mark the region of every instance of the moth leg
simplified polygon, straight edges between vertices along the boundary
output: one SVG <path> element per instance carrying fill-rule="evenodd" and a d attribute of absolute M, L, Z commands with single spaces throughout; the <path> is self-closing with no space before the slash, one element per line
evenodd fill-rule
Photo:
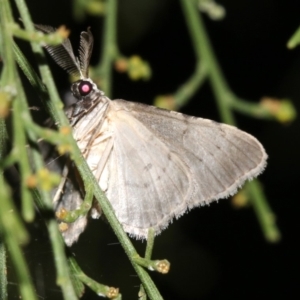
<path fill-rule="evenodd" d="M 63 189 L 65 185 L 67 178 L 68 172 L 69 174 L 69 168 L 67 163 L 64 167 L 64 168 L 61 175 L 61 180 L 58 187 L 54 197 L 52 201 L 53 201 L 53 205 L 57 205 L 56 204 L 59 200 L 62 193 L 63 193 Z"/>
<path fill-rule="evenodd" d="M 99 181 L 102 173 L 107 162 L 111 152 L 113 148 L 114 141 L 114 137 L 112 135 L 107 143 L 100 160 L 97 166 L 96 170 L 97 170 L 95 174 L 94 173 L 95 178 Z"/>
<path fill-rule="evenodd" d="M 88 143 L 86 147 L 82 153 L 85 159 L 87 159 L 89 153 L 91 149 L 91 145 L 93 145 L 93 147 L 94 147 L 100 144 L 106 140 L 110 138 L 111 138 L 111 133 L 106 133 L 108 134 L 103 134 L 97 141 L 97 143 L 93 142 L 90 138 L 90 141 Z"/>

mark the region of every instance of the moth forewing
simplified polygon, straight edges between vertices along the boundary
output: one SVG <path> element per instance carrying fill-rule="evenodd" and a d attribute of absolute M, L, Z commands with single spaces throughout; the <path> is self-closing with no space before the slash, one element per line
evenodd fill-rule
<path fill-rule="evenodd" d="M 267 156 L 261 144 L 252 136 L 234 127 L 204 119 L 186 116 L 182 114 L 122 100 L 115 100 L 110 103 L 110 108 L 105 117 L 106 121 L 103 128 L 99 129 L 100 134 L 109 133 L 113 138 L 113 145 L 109 149 L 109 155 L 104 156 L 106 164 L 103 168 L 103 176 L 99 176 L 98 163 L 108 142 L 100 144 L 96 138 L 86 159 L 111 203 L 120 222 L 128 233 L 139 238 L 146 238 L 148 230 L 151 226 L 158 233 L 167 226 L 172 219 L 181 215 L 188 209 L 234 194 L 238 188 L 247 180 L 257 176 L 265 167 Z M 87 120 L 93 118 L 86 116 Z M 77 136 L 77 130 L 73 133 Z"/>
<path fill-rule="evenodd" d="M 251 179 L 261 173 L 266 165 L 267 155 L 262 145 L 252 136 L 234 127 L 199 118 L 187 116 L 176 112 L 159 109 L 154 107 L 122 100 L 110 101 L 88 76 L 88 66 L 92 51 L 93 39 L 91 31 L 81 33 L 79 59 L 74 54 L 70 42 L 67 38 L 61 46 L 45 46 L 48 52 L 60 66 L 71 74 L 78 73 L 82 79 L 72 84 L 72 93 L 79 101 L 66 112 L 73 129 L 74 137 L 91 170 L 109 199 L 116 215 L 126 232 L 138 238 L 146 238 L 150 227 L 154 229 L 157 234 L 167 227 L 171 220 L 180 216 L 189 209 L 232 195 L 246 180 Z M 64 207 L 72 211 L 82 204 L 84 193 L 80 180 L 65 180 L 64 191 L 56 208 Z M 86 214 L 68 227 L 62 234 L 69 246 L 76 240 L 86 225 Z M 94 205 L 91 214 L 95 217 L 99 216 L 101 209 Z M 37 28 L 45 32 L 52 32 L 54 28 L 43 26 Z M 73 176 L 69 169 L 68 178 Z"/>

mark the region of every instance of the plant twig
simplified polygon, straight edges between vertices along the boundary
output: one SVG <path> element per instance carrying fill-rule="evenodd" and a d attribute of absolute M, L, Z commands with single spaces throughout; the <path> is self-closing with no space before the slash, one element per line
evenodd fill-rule
<path fill-rule="evenodd" d="M 239 109 L 240 111 L 248 109 L 248 114 L 256 116 L 258 115 L 258 107 L 252 106 L 250 111 L 249 108 L 250 104 L 246 102 L 241 102 L 230 89 L 227 83 L 216 58 L 204 26 L 201 15 L 198 10 L 196 5 L 196 1 L 185 0 L 181 0 L 182 7 L 194 47 L 195 53 L 197 60 L 204 64 L 207 70 L 208 77 L 212 85 L 212 89 L 214 93 L 222 121 L 235 126 L 235 122 L 232 111 L 231 111 L 233 107 Z M 270 220 L 267 222 L 260 222 L 266 240 L 276 242 L 280 236 L 280 232 L 276 225 L 275 219 L 274 217 L 272 223 L 269 218 L 271 210 L 263 193 L 259 185 L 253 184 L 249 186 L 252 204 L 259 220 Z M 268 119 L 271 117 L 262 106 L 260 115 Z M 256 196 L 261 195 L 260 198 Z"/>
<path fill-rule="evenodd" d="M 100 284 L 89 277 L 83 272 L 75 260 L 74 257 L 70 257 L 69 260 L 70 267 L 73 271 L 73 275 L 78 279 L 84 283 L 91 289 L 96 292 L 97 295 L 109 298 L 109 299 L 113 299 L 120 300 L 121 298 L 121 294 L 120 294 L 118 289 L 116 288 L 107 286 Z"/>
<path fill-rule="evenodd" d="M 300 43 L 300 26 L 290 38 L 287 43 L 287 48 L 292 49 L 299 45 Z"/>
<path fill-rule="evenodd" d="M 106 11 L 104 23 L 103 42 L 103 50 L 101 59 L 99 65 L 94 68 L 94 74 L 96 81 L 98 84 L 108 97 L 112 96 L 111 95 L 112 83 L 112 64 L 118 53 L 117 45 L 116 40 L 117 36 L 116 29 L 117 7 L 117 0 L 109 0 L 106 4 Z M 99 77 L 99 79 L 96 78 Z"/>
<path fill-rule="evenodd" d="M 146 268 L 151 271 L 155 271 L 154 270 L 160 273 L 165 274 L 169 272 L 170 267 L 170 263 L 166 260 L 151 260 L 137 256 L 135 257 L 134 258 L 134 262 Z"/>
<path fill-rule="evenodd" d="M 260 185 L 257 180 L 253 180 L 253 181 L 249 183 L 249 192 L 251 196 L 251 200 L 259 222 L 263 231 L 265 238 L 270 242 L 278 242 L 281 238 L 281 233 L 274 224 L 276 223 L 276 216 L 272 211 L 269 205 Z"/>
<path fill-rule="evenodd" d="M 22 242 L 22 243 L 27 242 L 28 238 L 27 232 L 24 229 L 16 212 L 16 209 L 12 205 L 11 198 L 8 187 L 4 181 L 3 174 L 0 174 L 0 187 L 1 185 L 0 194 L 1 201 L 0 218 L 0 232 L 4 242 L 6 246 L 10 257 L 16 271 L 16 275 L 18 279 L 18 284 L 20 292 L 22 299 L 27 300 L 37 300 L 37 299 L 25 260 L 22 254 L 21 248 L 19 243 Z M 21 231 L 16 234 L 16 230 L 20 230 Z M 5 283 L 5 276 L 4 278 L 3 278 Z"/>
<path fill-rule="evenodd" d="M 145 259 L 151 259 L 152 255 L 153 247 L 154 247 L 155 231 L 151 227 L 148 231 L 147 242 L 145 254 Z"/>
<path fill-rule="evenodd" d="M 6 248 L 4 242 L 1 237 L 1 226 L 0 228 L 0 299 L 2 300 L 6 300 L 8 295 L 7 294 L 7 273 L 6 254 Z"/>
<path fill-rule="evenodd" d="M 95 179 L 81 153 L 75 141 L 70 136 L 71 153 L 75 163 L 86 187 L 88 183 L 93 185 L 95 198 L 99 201 L 101 208 L 116 234 L 142 282 L 150 298 L 157 300 L 162 299 L 162 298 L 153 282 L 147 272 L 141 267 L 136 264 L 133 259 L 137 254 L 129 239 L 115 216 L 112 208 L 104 193 L 100 189 L 98 182 Z M 58 125 L 58 127 L 65 126 L 69 123 L 62 110 L 62 106 L 52 77 L 50 71 L 46 65 L 40 65 L 39 68 L 43 81 L 47 87 L 51 100 L 47 102 L 47 106 L 51 115 Z M 28 11 L 23 0 L 16 0 L 17 5 L 21 14 L 26 29 L 33 30 L 33 25 L 30 19 Z M 40 45 L 32 42 L 32 47 L 35 53 L 39 55 L 39 57 L 44 57 Z M 56 236 L 51 236 L 51 240 L 56 240 Z M 112 0 L 112 4 L 116 5 L 115 0 Z M 60 254 L 55 252 L 55 257 Z M 61 286 L 64 291 L 65 286 L 61 285 Z"/>

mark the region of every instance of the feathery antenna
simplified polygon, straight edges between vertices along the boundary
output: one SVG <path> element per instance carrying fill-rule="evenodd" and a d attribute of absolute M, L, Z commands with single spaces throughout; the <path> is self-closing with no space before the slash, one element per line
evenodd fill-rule
<path fill-rule="evenodd" d="M 80 69 L 82 73 L 82 75 L 86 78 L 88 78 L 88 72 L 90 60 L 93 48 L 94 39 L 89 27 L 86 32 L 82 32 L 80 36 L 79 58 L 80 64 Z"/>
<path fill-rule="evenodd" d="M 73 49 L 70 41 L 67 37 L 62 44 L 55 46 L 47 45 L 43 45 L 47 51 L 57 64 L 71 75 L 79 77 L 82 79 L 84 78 L 88 78 L 88 72 L 89 64 L 93 48 L 93 37 L 89 27 L 87 32 L 82 32 L 80 37 L 79 60 L 74 54 Z M 40 31 L 46 33 L 52 33 L 56 31 L 56 28 L 46 25 L 35 25 L 35 28 Z"/>

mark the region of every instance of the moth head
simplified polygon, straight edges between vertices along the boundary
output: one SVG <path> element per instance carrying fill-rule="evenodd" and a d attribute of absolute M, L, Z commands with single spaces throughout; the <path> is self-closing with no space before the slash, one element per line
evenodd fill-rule
<path fill-rule="evenodd" d="M 96 85 L 95 84 L 91 79 L 87 78 L 88 79 L 82 79 L 77 81 L 72 84 L 71 89 L 72 92 L 75 98 L 80 99 L 90 97 L 98 90 Z"/>

